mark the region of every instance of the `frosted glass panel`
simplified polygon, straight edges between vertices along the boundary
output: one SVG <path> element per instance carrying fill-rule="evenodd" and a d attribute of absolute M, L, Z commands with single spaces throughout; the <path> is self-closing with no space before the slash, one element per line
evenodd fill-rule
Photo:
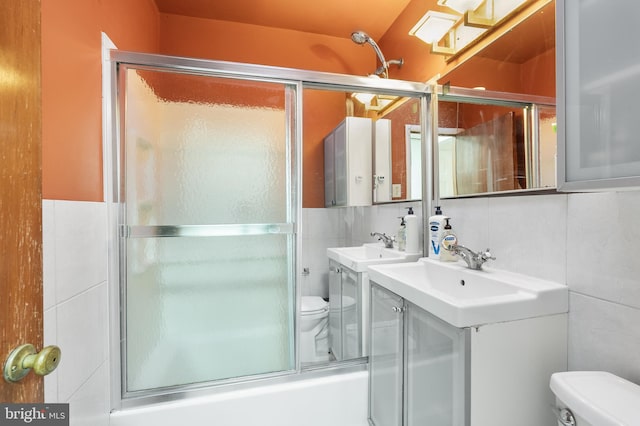
<path fill-rule="evenodd" d="M 564 60 L 559 63 L 564 69 L 564 81 L 560 81 L 564 94 L 564 116 L 560 123 L 560 129 L 566 139 L 565 178 L 567 183 L 578 183 L 565 187 L 580 189 L 614 188 L 619 186 L 638 185 L 640 173 L 640 145 L 637 141 L 637 107 L 640 96 L 640 87 L 637 83 L 640 67 L 640 56 L 637 44 L 637 17 L 640 12 L 640 2 L 624 2 L 612 8 L 612 2 L 603 0 L 586 1 L 566 1 L 561 4 L 564 20 L 558 23 L 564 35 Z M 637 178 L 630 182 L 618 182 L 617 178 Z M 596 181 L 580 186 L 580 181 Z"/>
<path fill-rule="evenodd" d="M 285 88 L 282 84 L 248 83 L 227 79 L 146 71 L 141 76 L 137 70 L 128 70 L 128 78 L 125 140 L 126 164 L 125 189 L 127 200 L 127 221 L 129 225 L 150 225 L 264 223 L 281 223 L 286 221 L 287 149 L 287 113 L 285 107 Z M 190 101 L 184 99 L 183 91 L 196 97 Z M 232 96 L 237 91 L 237 99 Z"/>
<path fill-rule="evenodd" d="M 121 266 L 124 280 L 124 375 L 125 393 L 293 370 L 295 366 L 294 331 L 295 201 L 292 178 L 295 141 L 290 138 L 294 135 L 295 89 L 283 84 L 145 70 L 125 69 L 120 86 L 127 88 L 122 123 L 120 191 L 123 259 Z"/>
<path fill-rule="evenodd" d="M 288 249 L 290 236 L 282 235 L 236 237 L 129 239 L 127 247 L 129 262 L 127 277 L 126 317 L 127 321 L 127 389 L 131 391 L 236 377 L 292 369 L 294 364 L 290 343 L 293 332 L 291 293 L 288 282 Z"/>
<path fill-rule="evenodd" d="M 385 290 L 377 285 L 372 285 L 371 306 L 371 349 L 369 357 L 369 388 L 369 420 L 375 426 L 401 426 L 403 417 L 403 315 L 397 309 L 403 307 L 403 300 L 398 296 Z"/>
<path fill-rule="evenodd" d="M 465 349 L 464 342 L 465 330 L 453 327 L 414 305 L 409 303 L 407 309 L 405 346 L 407 363 L 406 386 L 407 390 L 406 399 L 407 426 L 448 426 L 465 424 Z"/>

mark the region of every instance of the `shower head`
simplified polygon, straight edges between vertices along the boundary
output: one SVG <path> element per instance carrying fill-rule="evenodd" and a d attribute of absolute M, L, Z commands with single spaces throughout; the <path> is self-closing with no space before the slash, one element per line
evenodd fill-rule
<path fill-rule="evenodd" d="M 351 35 L 352 40 L 357 44 L 361 45 L 371 40 L 371 39 L 368 34 L 367 34 L 363 31 L 354 31 Z"/>
<path fill-rule="evenodd" d="M 387 62 L 382 52 L 377 44 L 368 34 L 361 30 L 352 32 L 351 37 L 352 41 L 357 44 L 362 45 L 369 43 L 372 47 L 381 63 L 381 65 L 374 73 L 375 75 L 380 76 L 384 78 L 388 78 L 388 66 L 391 64 L 395 64 L 399 66 L 403 65 L 403 60 L 392 60 Z"/>

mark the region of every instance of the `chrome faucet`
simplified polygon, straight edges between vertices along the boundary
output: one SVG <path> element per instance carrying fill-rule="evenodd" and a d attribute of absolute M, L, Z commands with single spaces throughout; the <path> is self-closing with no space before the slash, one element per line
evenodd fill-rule
<path fill-rule="evenodd" d="M 375 232 L 371 232 L 370 236 L 375 237 L 377 236 L 379 241 L 383 241 L 385 248 L 393 248 L 394 237 L 387 236 L 385 233 L 380 234 L 380 233 Z"/>
<path fill-rule="evenodd" d="M 467 264 L 470 269 L 478 270 L 482 270 L 482 265 L 488 260 L 495 260 L 496 258 L 492 256 L 488 248 L 483 252 L 477 252 L 477 253 L 462 245 L 454 244 L 449 245 L 444 248 L 461 257 Z"/>

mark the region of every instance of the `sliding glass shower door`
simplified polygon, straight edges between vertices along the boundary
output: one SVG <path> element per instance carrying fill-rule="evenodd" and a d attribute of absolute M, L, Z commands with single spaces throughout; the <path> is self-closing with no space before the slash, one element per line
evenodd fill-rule
<path fill-rule="evenodd" d="M 122 381 L 124 394 L 287 371 L 295 369 L 294 320 L 294 284 L 296 207 L 294 170 L 296 85 L 266 80 L 252 80 L 213 74 L 207 75 L 167 68 L 120 64 L 118 73 L 120 133 L 118 183 L 120 214 L 120 268 L 122 287 Z"/>

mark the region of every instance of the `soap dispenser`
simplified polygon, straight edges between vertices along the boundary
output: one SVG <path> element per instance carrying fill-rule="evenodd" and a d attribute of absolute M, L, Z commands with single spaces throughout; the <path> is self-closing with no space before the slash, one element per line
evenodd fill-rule
<path fill-rule="evenodd" d="M 440 255 L 440 260 L 447 262 L 453 261 L 457 261 L 457 256 L 453 252 L 447 249 L 452 245 L 457 244 L 457 239 L 456 235 L 452 232 L 452 227 L 449 222 L 451 218 L 445 217 L 445 224 L 443 228 L 442 235 Z"/>
<path fill-rule="evenodd" d="M 401 219 L 401 223 L 397 233 L 397 238 L 396 238 L 398 246 L 398 250 L 403 251 L 405 251 L 406 245 L 406 226 L 404 218 L 402 216 L 398 218 Z"/>
<path fill-rule="evenodd" d="M 408 207 L 408 214 L 404 218 L 405 225 L 406 229 L 406 243 L 405 250 L 406 252 L 415 253 L 419 252 L 419 233 L 418 218 L 414 213 L 412 207 Z"/>
<path fill-rule="evenodd" d="M 433 259 L 439 259 L 442 251 L 441 250 L 442 233 L 446 216 L 443 215 L 440 206 L 436 206 L 435 215 L 429 217 L 428 229 L 429 235 L 429 252 L 428 256 Z"/>

